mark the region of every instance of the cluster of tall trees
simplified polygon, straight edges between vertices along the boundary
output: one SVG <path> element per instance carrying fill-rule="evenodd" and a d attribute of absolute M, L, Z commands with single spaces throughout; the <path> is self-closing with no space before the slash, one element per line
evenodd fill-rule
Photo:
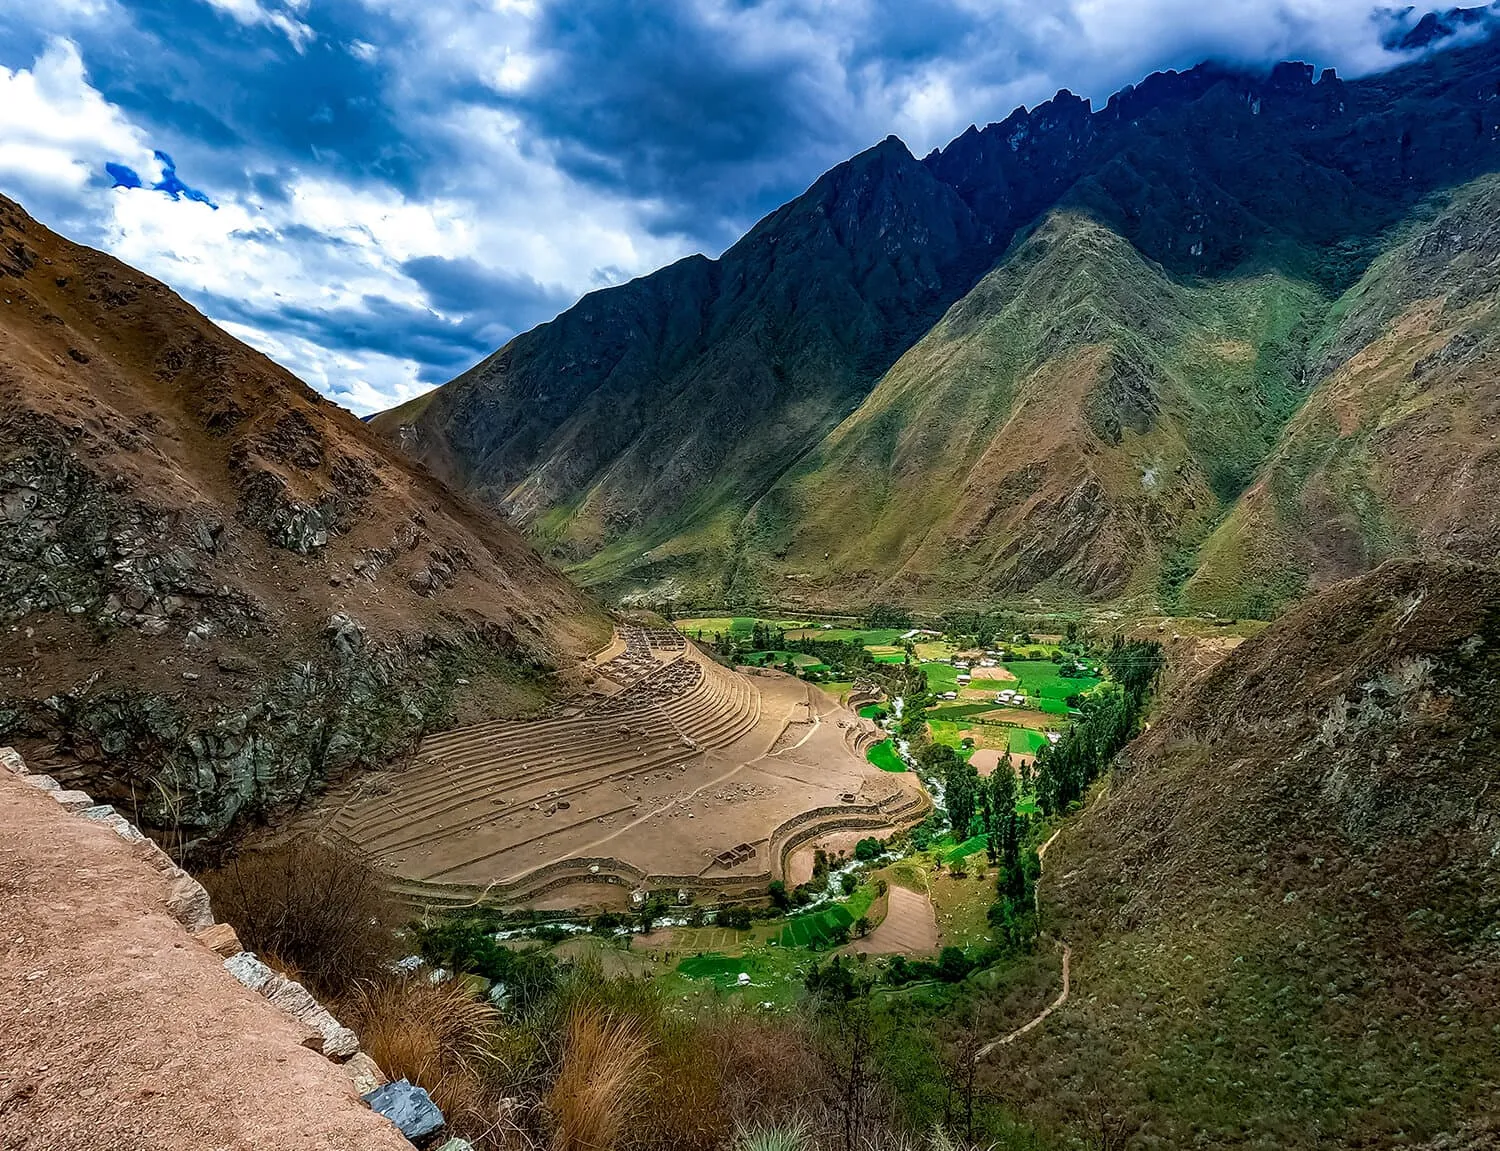
<path fill-rule="evenodd" d="M 1148 641 L 1125 641 L 1117 637 L 1103 659 L 1111 680 L 1077 701 L 1082 714 L 1067 730 L 1057 744 L 1041 748 L 1037 758 L 1036 798 L 1043 811 L 1049 814 L 1065 811 L 1084 796 L 1085 791 L 1136 733 L 1152 689 L 1164 664 L 1161 645 Z"/>

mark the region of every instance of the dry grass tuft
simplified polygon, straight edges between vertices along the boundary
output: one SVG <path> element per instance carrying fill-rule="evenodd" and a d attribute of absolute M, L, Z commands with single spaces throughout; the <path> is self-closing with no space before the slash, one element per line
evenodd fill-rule
<path fill-rule="evenodd" d="M 405 1078 L 426 1089 L 451 1122 L 464 1126 L 487 1123 L 494 1108 L 486 1077 L 493 1061 L 492 1048 L 498 1029 L 499 1015 L 489 1003 L 474 998 L 460 982 L 433 983 L 414 978 L 396 978 L 358 984 L 340 1004 L 341 1016 L 360 1035 L 363 1047 L 391 1079 Z"/>
<path fill-rule="evenodd" d="M 612 1151 L 634 1116 L 648 1077 L 651 1046 L 647 1031 L 637 1018 L 611 1016 L 596 1004 L 580 1003 L 570 1013 L 561 1069 L 547 1099 L 556 1123 L 555 1151 Z"/>

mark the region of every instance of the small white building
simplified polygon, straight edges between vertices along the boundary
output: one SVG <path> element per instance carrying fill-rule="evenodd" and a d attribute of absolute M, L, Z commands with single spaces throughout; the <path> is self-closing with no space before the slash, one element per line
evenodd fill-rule
<path fill-rule="evenodd" d="M 960 673 L 956 678 L 956 682 L 961 686 L 968 685 L 971 681 L 971 675 Z"/>

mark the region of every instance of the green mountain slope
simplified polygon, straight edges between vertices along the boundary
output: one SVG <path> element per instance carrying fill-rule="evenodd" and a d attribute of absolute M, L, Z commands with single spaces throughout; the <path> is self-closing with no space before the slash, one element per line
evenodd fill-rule
<path fill-rule="evenodd" d="M 1211 281 L 1177 281 L 1105 227 L 1082 215 L 1058 212 L 1023 242 L 894 366 L 867 400 L 754 509 L 752 541 L 758 551 L 774 558 L 761 585 L 784 583 L 866 598 L 953 602 L 1022 593 L 1067 598 L 1152 593 L 1180 553 L 1203 535 L 1241 491 L 1301 401 L 1301 347 L 1325 305 L 1314 290 L 1273 272 Z"/>
<path fill-rule="evenodd" d="M 991 1086 L 1045 1128 L 1056 1124 L 1097 1139 L 1102 1125 L 1122 1136 L 1113 1146 L 1489 1148 L 1500 1109 L 1500 695 L 1500 572 L 1440 560 L 1396 563 L 1328 590 L 1245 644 L 1189 691 L 1137 741 L 1091 803 L 1048 852 L 1041 892 L 1048 930 L 1072 945 L 1072 996 L 1040 1029 L 989 1056 Z"/>
<path fill-rule="evenodd" d="M 592 294 L 431 395 L 376 418 L 375 426 L 449 478 L 510 515 L 579 580 L 607 593 L 719 603 L 757 598 L 853 607 L 877 598 L 936 603 L 999 595 L 1145 599 L 1266 612 L 1302 588 L 1426 541 L 1362 514 L 1359 562 L 1325 563 L 1262 541 L 1308 534 L 1305 518 L 1236 533 L 1236 500 L 1280 447 L 1279 432 L 1373 313 L 1351 301 L 1329 313 L 1426 198 L 1500 170 L 1500 40 L 1490 38 L 1429 55 L 1388 73 L 1349 81 L 1294 63 L 1257 75 L 1213 65 L 1151 76 L 1096 109 L 1066 91 L 915 160 L 894 137 L 832 170 L 716 260 L 693 257 L 638 281 Z"/>
<path fill-rule="evenodd" d="M 1362 571 L 1395 554 L 1444 553 L 1480 560 L 1494 557 L 1500 544 L 1500 180 L 1490 178 L 1458 190 L 1434 218 L 1413 223 L 1412 234 L 1387 252 L 1333 309 L 1309 367 L 1316 386 L 1263 472 L 1202 550 L 1201 566 L 1183 589 L 1187 605 L 1266 611 L 1305 591 Z"/>

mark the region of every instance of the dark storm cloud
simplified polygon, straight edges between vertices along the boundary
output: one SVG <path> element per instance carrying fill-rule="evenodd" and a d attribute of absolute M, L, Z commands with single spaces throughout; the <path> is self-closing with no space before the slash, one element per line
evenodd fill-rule
<path fill-rule="evenodd" d="M 528 328 L 551 317 L 573 300 L 565 293 L 547 288 L 528 276 L 487 267 L 469 258 L 453 259 L 426 256 L 409 259 L 402 264 L 402 270 L 421 286 L 433 307 L 446 314 L 488 315 L 494 323 L 516 330 Z"/>
<path fill-rule="evenodd" d="M 1416 15 L 1381 16 L 1364 0 L 1124 0 L 1082 8 L 1073 0 L 542 0 L 533 19 L 482 0 L 424 0 L 421 5 L 354 0 L 266 1 L 229 12 L 206 0 L 131 0 L 93 5 L 88 19 L 0 0 L 0 66 L 28 69 L 55 35 L 76 43 L 92 86 L 219 201 L 268 222 L 237 229 L 229 241 L 266 246 L 296 276 L 249 306 L 216 287 L 195 297 L 212 314 L 338 354 L 389 356 L 412 365 L 415 379 L 437 383 L 568 304 L 575 293 L 644 272 L 643 249 L 664 262 L 698 248 L 714 254 L 836 162 L 896 131 L 917 153 L 1066 86 L 1097 101 L 1150 71 L 1215 58 L 1261 67 L 1291 55 L 1357 72 L 1394 62 L 1379 49 L 1393 19 L 1415 24 Z M 373 204 L 435 206 L 489 240 L 461 259 L 423 253 L 435 226 L 377 239 L 378 224 L 352 210 L 353 197 L 366 193 Z M 86 159 L 97 178 L 79 195 L 39 180 L 36 200 L 81 238 L 98 243 L 110 239 L 105 154 Z M 609 216 L 603 232 L 631 239 L 600 251 L 557 238 L 590 227 L 589 210 Z M 350 270 L 390 284 L 351 298 L 336 291 Z M 301 217 L 296 198 L 308 179 L 318 182 L 318 211 Z M 517 264 L 510 252 L 546 253 L 548 271 Z M 362 224 L 337 222 L 340 195 Z M 417 284 L 430 307 L 401 303 Z M 535 171 L 560 171 L 573 182 L 536 180 Z M 511 56 L 525 65 L 507 79 L 500 74 Z"/>

